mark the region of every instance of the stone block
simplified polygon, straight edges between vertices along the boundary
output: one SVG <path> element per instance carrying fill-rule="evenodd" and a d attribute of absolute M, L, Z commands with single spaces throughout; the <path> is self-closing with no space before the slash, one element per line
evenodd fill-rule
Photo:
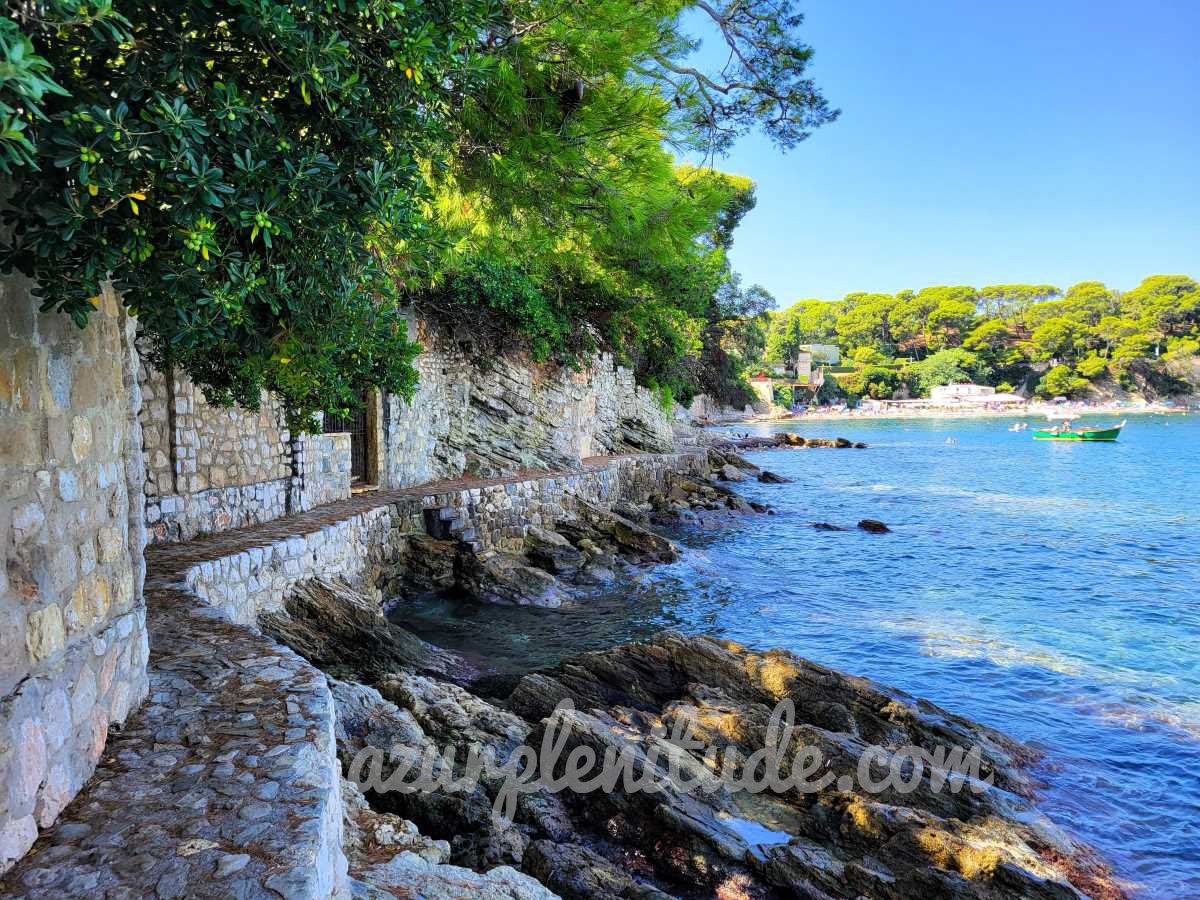
<path fill-rule="evenodd" d="M 51 656 L 63 649 L 65 641 L 64 623 L 61 609 L 56 605 L 51 605 L 30 613 L 28 617 L 26 633 L 26 644 L 31 659 L 38 662 Z"/>

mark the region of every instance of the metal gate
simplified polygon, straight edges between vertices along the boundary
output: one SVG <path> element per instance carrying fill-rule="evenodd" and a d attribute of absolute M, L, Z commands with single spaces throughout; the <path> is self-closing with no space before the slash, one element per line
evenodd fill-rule
<path fill-rule="evenodd" d="M 351 483 L 361 483 L 367 480 L 367 405 L 364 399 L 356 410 L 351 410 L 349 415 L 345 416 L 335 413 L 325 413 L 323 429 L 323 433 L 333 433 L 348 432 L 351 437 Z"/>

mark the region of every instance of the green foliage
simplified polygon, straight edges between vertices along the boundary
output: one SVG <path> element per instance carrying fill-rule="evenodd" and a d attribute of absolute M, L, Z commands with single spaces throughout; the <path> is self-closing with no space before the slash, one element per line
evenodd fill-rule
<path fill-rule="evenodd" d="M 1200 349 L 1200 285 L 1185 276 L 1151 276 L 1127 294 L 1111 291 L 1099 282 L 1080 282 L 1063 293 L 1051 285 L 999 285 L 982 288 L 937 286 L 890 295 L 851 293 L 838 302 L 805 301 L 771 316 L 766 339 L 766 360 L 786 360 L 801 344 L 835 341 L 852 367 L 879 365 L 897 349 L 916 359 L 903 372 L 915 394 L 926 394 L 931 386 L 959 381 L 999 382 L 1008 386 L 1029 384 L 1041 363 L 1064 364 L 1092 380 L 1116 378 L 1128 387 L 1153 391 L 1184 389 L 1184 383 L 1167 370 L 1166 363 L 1193 358 Z"/>
<path fill-rule="evenodd" d="M 991 368 L 977 355 L 961 348 L 953 348 L 940 351 L 921 361 L 912 364 L 904 369 L 902 374 L 914 393 L 921 396 L 928 396 L 931 388 L 935 386 L 969 382 L 989 384 L 992 374 Z"/>
<path fill-rule="evenodd" d="M 1093 380 L 1098 378 L 1107 374 L 1109 366 L 1109 362 L 1105 357 L 1093 354 L 1082 358 L 1078 361 L 1077 369 L 1080 375 L 1086 379 Z"/>
<path fill-rule="evenodd" d="M 1058 316 L 1045 320 L 1033 330 L 1030 340 L 1030 357 L 1036 361 L 1044 361 L 1057 360 L 1070 357 L 1079 349 L 1081 332 L 1078 324 L 1064 316 Z"/>
<path fill-rule="evenodd" d="M 445 305 L 442 310 L 450 315 L 457 310 L 470 317 L 475 327 L 487 327 L 490 318 L 478 316 L 479 311 L 495 313 L 505 328 L 526 338 L 535 361 L 544 361 L 566 349 L 566 337 L 572 333 L 570 319 L 524 271 L 490 258 L 477 257 L 467 260 L 459 270 L 451 273 L 432 299 Z"/>
<path fill-rule="evenodd" d="M 1086 392 L 1089 386 L 1088 379 L 1077 376 L 1073 368 L 1067 365 L 1059 365 L 1048 370 L 1039 383 L 1037 389 L 1038 393 L 1045 398 L 1051 398 L 1059 396 L 1074 398 Z"/>
<path fill-rule="evenodd" d="M 901 375 L 891 369 L 873 365 L 868 365 L 846 378 L 841 379 L 841 384 L 848 394 L 855 398 L 868 396 L 874 399 L 890 399 L 903 383 Z"/>
<path fill-rule="evenodd" d="M 376 0 L 235 3 L 218 0 L 121 3 L 119 16 L 66 16 L 67 4 L 49 4 L 45 19 L 26 25 L 64 94 L 43 91 L 26 131 L 41 172 L 26 171 L 6 217 L 13 230 L 0 262 L 37 276 L 46 309 L 62 310 L 84 326 L 103 279 L 110 276 L 138 317 L 156 364 L 184 369 L 214 399 L 254 407 L 264 387 L 281 395 L 293 427 L 307 428 L 315 411 L 354 404 L 367 384 L 409 394 L 416 380 L 394 283 L 377 252 L 378 237 L 411 238 L 424 234 L 420 203 L 425 183 L 417 161 L 438 153 L 443 85 L 472 83 L 483 68 L 473 48 L 481 26 L 495 18 L 491 0 L 445 0 L 423 4 Z"/>
<path fill-rule="evenodd" d="M 861 346 L 855 348 L 849 355 L 850 360 L 855 367 L 862 368 L 869 366 L 880 366 L 889 362 L 889 358 L 882 353 L 873 346 Z"/>

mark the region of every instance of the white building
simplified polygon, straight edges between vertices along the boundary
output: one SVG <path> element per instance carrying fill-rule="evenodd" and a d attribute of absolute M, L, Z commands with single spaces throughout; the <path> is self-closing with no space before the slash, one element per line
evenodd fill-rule
<path fill-rule="evenodd" d="M 828 344 L 814 344 L 810 345 L 801 345 L 799 349 L 809 354 L 812 361 L 821 364 L 831 365 L 835 366 L 840 364 L 840 351 L 837 346 Z"/>
<path fill-rule="evenodd" d="M 969 383 L 937 386 L 932 387 L 929 398 L 934 401 L 953 402 L 983 398 L 995 394 L 995 388 L 988 386 Z"/>

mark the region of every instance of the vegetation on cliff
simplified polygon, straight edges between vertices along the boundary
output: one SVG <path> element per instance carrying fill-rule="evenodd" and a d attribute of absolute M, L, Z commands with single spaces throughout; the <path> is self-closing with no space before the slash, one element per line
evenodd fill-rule
<path fill-rule="evenodd" d="M 1047 397 L 1084 395 L 1096 384 L 1109 384 L 1155 396 L 1186 391 L 1190 387 L 1173 372 L 1173 363 L 1190 359 L 1200 351 L 1200 284 L 1185 275 L 1154 275 L 1126 294 L 1095 282 L 1081 282 L 1064 292 L 1052 285 L 1020 285 L 933 287 L 891 295 L 854 293 L 837 302 L 803 301 L 771 316 L 765 343 L 765 360 L 775 362 L 791 359 L 803 344 L 835 344 L 841 349 L 845 364 L 851 368 L 838 382 L 851 396 L 885 398 L 904 387 L 915 396 L 926 396 L 934 385 L 973 381 L 1007 390 L 1027 388 Z"/>
<path fill-rule="evenodd" d="M 605 343 L 666 394 L 735 391 L 743 352 L 759 339 L 739 322 L 769 306 L 761 290 L 742 291 L 725 258 L 733 229 L 754 200 L 749 181 L 676 165 L 673 153 L 708 158 L 754 127 L 787 149 L 836 116 L 804 73 L 812 52 L 795 37 L 801 19 L 788 0 L 672 0 L 571 3 L 560 0 L 308 0 L 256 3 L 45 0 L 7 4 L 0 44 L 8 69 L 0 91 L 0 168 L 13 178 L 0 266 L 36 276 L 46 304 L 85 325 L 102 282 L 109 276 L 136 312 L 156 363 L 184 370 L 212 399 L 256 406 L 262 388 L 279 394 L 298 428 L 318 410 L 353 404 L 368 384 L 410 394 L 416 377 L 401 309 L 415 301 L 449 313 L 467 312 L 525 340 L 536 357 L 565 360 Z M 699 69 L 684 21 L 702 26 L 730 51 L 723 67 Z"/>

